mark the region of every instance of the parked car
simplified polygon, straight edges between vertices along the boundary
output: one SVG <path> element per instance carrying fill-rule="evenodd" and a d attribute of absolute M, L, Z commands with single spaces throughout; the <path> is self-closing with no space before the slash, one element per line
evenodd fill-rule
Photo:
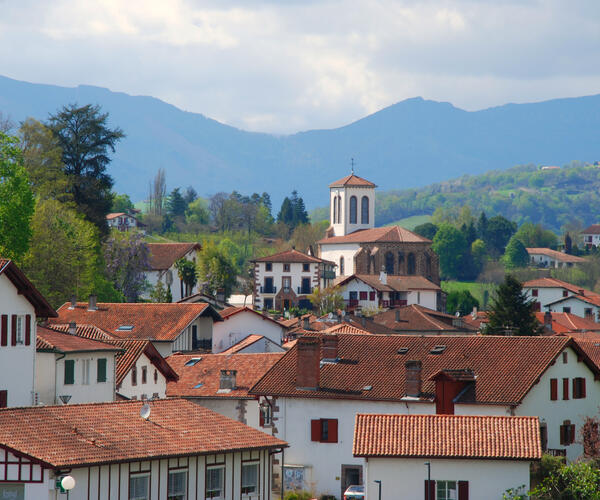
<path fill-rule="evenodd" d="M 365 490 L 363 485 L 350 485 L 344 493 L 344 500 L 364 500 L 365 496 Z"/>

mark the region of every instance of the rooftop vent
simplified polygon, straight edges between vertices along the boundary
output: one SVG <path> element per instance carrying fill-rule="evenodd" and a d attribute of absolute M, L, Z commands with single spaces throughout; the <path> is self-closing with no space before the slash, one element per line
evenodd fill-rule
<path fill-rule="evenodd" d="M 363 391 L 368 391 L 372 390 L 373 386 L 371 385 L 367 385 L 362 388 Z"/>
<path fill-rule="evenodd" d="M 430 354 L 438 355 L 443 353 L 446 349 L 446 345 L 436 345 L 431 349 Z"/>
<path fill-rule="evenodd" d="M 183 365 L 186 366 L 193 366 L 200 361 L 201 361 L 202 358 L 200 357 L 194 357 L 190 359 Z"/>
<path fill-rule="evenodd" d="M 134 328 L 134 326 L 132 325 L 121 325 L 115 330 L 118 331 L 132 331 Z"/>
<path fill-rule="evenodd" d="M 201 388 L 204 384 L 201 382 L 200 382 L 193 387 L 195 389 Z"/>
<path fill-rule="evenodd" d="M 398 349 L 397 354 L 402 355 L 407 353 L 409 349 L 408 347 L 402 347 Z"/>

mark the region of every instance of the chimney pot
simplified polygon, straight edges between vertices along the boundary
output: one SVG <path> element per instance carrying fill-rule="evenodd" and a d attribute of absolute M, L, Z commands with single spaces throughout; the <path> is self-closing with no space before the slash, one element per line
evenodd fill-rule
<path fill-rule="evenodd" d="M 544 329 L 549 332 L 552 332 L 552 315 L 550 311 L 546 311 L 544 315 Z"/>
<path fill-rule="evenodd" d="M 89 296 L 88 311 L 96 311 L 97 309 L 97 296 L 93 294 L 90 294 Z"/>
<path fill-rule="evenodd" d="M 297 351 L 296 372 L 296 387 L 300 389 L 317 390 L 319 386 L 320 370 L 320 340 L 316 337 L 311 337 L 303 336 L 298 338 L 296 346 Z"/>
<path fill-rule="evenodd" d="M 578 291 L 579 295 L 585 296 L 585 290 L 583 289 L 579 289 Z"/>
<path fill-rule="evenodd" d="M 321 339 L 321 359 L 336 359 L 338 356 L 338 349 L 339 339 L 338 335 L 334 334 L 324 335 Z"/>
<path fill-rule="evenodd" d="M 400 321 L 400 313 L 399 309 L 396 309 L 395 312 L 395 321 L 398 322 Z"/>
<path fill-rule="evenodd" d="M 232 390 L 236 389 L 236 378 L 237 370 L 220 370 L 220 382 L 219 389 L 227 389 Z"/>
<path fill-rule="evenodd" d="M 307 316 L 303 318 L 303 329 L 305 330 L 309 330 L 310 328 L 310 316 Z"/>
<path fill-rule="evenodd" d="M 405 375 L 406 383 L 406 395 L 410 397 L 420 397 L 421 393 L 421 387 L 422 381 L 421 379 L 422 365 L 421 361 L 410 360 L 405 363 L 406 377 Z"/>
<path fill-rule="evenodd" d="M 76 322 L 69 322 L 68 333 L 71 335 L 76 335 Z"/>
<path fill-rule="evenodd" d="M 76 305 L 77 299 L 75 294 L 74 293 L 71 297 L 71 302 L 69 308 L 70 309 L 75 309 Z"/>

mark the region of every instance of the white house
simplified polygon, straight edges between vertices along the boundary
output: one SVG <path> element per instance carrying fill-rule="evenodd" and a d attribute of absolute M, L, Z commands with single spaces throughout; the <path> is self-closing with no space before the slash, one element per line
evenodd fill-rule
<path fill-rule="evenodd" d="M 286 443 L 264 433 L 183 400 L 175 399 L 150 402 L 149 411 L 142 411 L 142 402 L 122 402 L 8 409 L 0 410 L 0 498 L 31 500 L 53 500 L 67 497 L 71 500 L 166 499 L 216 498 L 226 500 L 258 499 L 271 500 L 272 463 L 276 453 L 286 447 Z M 67 495 L 61 495 L 60 485 L 69 482 L 72 488 Z M 74 479 L 64 481 L 65 476 Z"/>
<path fill-rule="evenodd" d="M 56 317 L 56 312 L 15 264 L 10 260 L 0 258 L 0 408 L 8 406 L 25 406 L 38 403 L 35 388 L 35 359 L 37 318 Z"/>
<path fill-rule="evenodd" d="M 589 296 L 581 294 L 582 295 L 574 295 L 559 299 L 553 302 L 547 303 L 544 307 L 551 312 L 560 312 L 573 314 L 585 318 L 596 321 L 600 321 L 600 296 L 595 295 Z"/>
<path fill-rule="evenodd" d="M 357 413 L 432 414 L 527 416 L 539 416 L 542 447 L 549 452 L 573 460 L 581 455 L 582 447 L 576 440 L 585 415 L 597 415 L 600 392 L 599 369 L 585 352 L 570 337 L 518 337 L 441 335 L 437 336 L 381 335 L 331 335 L 314 333 L 302 336 L 284 356 L 250 391 L 273 409 L 272 419 L 273 435 L 288 441 L 291 447 L 286 451 L 284 467 L 294 471 L 294 477 L 302 479 L 302 486 L 316 494 L 330 494 L 339 498 L 347 486 L 363 482 L 365 460 L 352 454 L 354 420 Z"/>
<path fill-rule="evenodd" d="M 593 246 L 596 247 L 600 245 L 600 224 L 594 224 L 586 228 L 581 233 L 583 239 L 583 243 L 585 247 L 589 248 Z"/>
<path fill-rule="evenodd" d="M 534 309 L 539 312 L 548 304 L 552 303 L 560 299 L 572 296 L 579 295 L 596 296 L 600 297 L 599 295 L 567 282 L 553 278 L 541 278 L 523 282 L 523 289 L 529 299 L 534 300 Z"/>
<path fill-rule="evenodd" d="M 530 258 L 531 265 L 546 268 L 553 268 L 572 267 L 576 265 L 587 261 L 583 258 L 547 248 L 526 248 Z"/>
<path fill-rule="evenodd" d="M 277 343 L 262 335 L 249 335 L 227 349 L 221 352 L 221 354 L 250 353 L 284 352 L 286 350 L 281 343 Z"/>
<path fill-rule="evenodd" d="M 407 415 L 357 414 L 356 419 L 353 451 L 355 457 L 366 458 L 366 471 L 365 475 L 366 499 L 396 500 L 402 493 L 402 498 L 449 499 L 463 500 L 474 499 L 500 499 L 508 489 L 517 489 L 523 485 L 522 493 L 530 490 L 530 464 L 543 456 L 540 444 L 539 421 L 536 417 L 480 416 L 450 415 Z"/>
<path fill-rule="evenodd" d="M 58 310 L 58 318 L 51 321 L 50 324 L 67 324 L 73 322 L 84 325 L 93 325 L 119 339 L 142 339 L 149 340 L 164 358 L 173 352 L 212 348 L 213 322 L 223 320 L 212 306 L 206 303 L 97 303 L 93 295 L 88 303 L 77 302 L 65 303 Z"/>
<path fill-rule="evenodd" d="M 143 233 L 145 225 L 138 221 L 136 217 L 132 213 L 122 212 L 117 213 L 111 213 L 107 214 L 106 218 L 108 226 L 122 232 L 129 231 L 135 229 L 141 230 Z"/>
<path fill-rule="evenodd" d="M 261 407 L 256 397 L 249 394 L 249 389 L 282 357 L 284 353 L 263 353 L 241 354 L 226 354 L 174 354 L 166 359 L 178 375 L 178 380 L 167 382 L 167 396 L 184 398 L 255 428 L 271 433 L 270 421 L 270 408 L 265 404 Z"/>
<path fill-rule="evenodd" d="M 292 249 L 265 257 L 254 259 L 254 277 L 253 304 L 256 309 L 269 310 L 287 310 L 294 306 L 311 310 L 312 306 L 308 297 L 316 287 L 325 288 L 335 279 L 334 263 Z"/>
<path fill-rule="evenodd" d="M 436 310 L 440 304 L 441 287 L 422 276 L 389 276 L 383 270 L 378 276 L 372 275 L 352 275 L 336 281 L 348 309 L 360 308 L 375 310 L 379 308 L 385 309 L 390 308 L 415 304 Z"/>
<path fill-rule="evenodd" d="M 179 259 L 185 259 L 196 264 L 201 247 L 200 243 L 148 243 L 150 268 L 146 273 L 146 278 L 149 284 L 154 288 L 160 280 L 165 287 L 170 289 L 173 303 L 200 291 L 197 284 L 190 290 L 179 277 L 175 264 Z M 144 298 L 149 298 L 149 293 L 145 293 Z"/>
<path fill-rule="evenodd" d="M 281 345 L 284 329 L 282 325 L 270 317 L 247 307 L 229 307 L 219 312 L 224 321 L 215 323 L 213 327 L 212 344 L 212 353 L 218 353 L 224 351 L 236 344 L 250 335 L 260 335 L 268 339 L 277 345 Z"/>
<path fill-rule="evenodd" d="M 116 380 L 116 355 L 122 351 L 118 347 L 100 341 L 83 338 L 74 334 L 64 333 L 39 326 L 36 347 L 36 390 L 38 394 L 38 402 L 49 405 L 115 401 Z"/>

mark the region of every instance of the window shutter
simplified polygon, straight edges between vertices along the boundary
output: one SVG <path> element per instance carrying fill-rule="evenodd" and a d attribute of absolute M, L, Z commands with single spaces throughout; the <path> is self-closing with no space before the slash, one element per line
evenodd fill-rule
<path fill-rule="evenodd" d="M 7 346 L 8 338 L 8 317 L 5 313 L 1 316 L 1 320 L 0 343 L 1 346 Z"/>
<path fill-rule="evenodd" d="M 563 445 L 565 444 L 566 438 L 565 440 L 566 429 L 566 425 L 561 425 L 560 428 L 560 444 Z"/>
<path fill-rule="evenodd" d="M 259 409 L 259 425 L 260 427 L 264 427 L 265 423 L 264 418 L 264 413 L 262 409 Z"/>
<path fill-rule="evenodd" d="M 338 420 L 336 419 L 329 419 L 328 422 L 328 442 L 333 443 L 337 443 L 338 441 Z"/>
<path fill-rule="evenodd" d="M 468 481 L 458 481 L 458 500 L 468 500 L 469 498 L 469 485 Z"/>
<path fill-rule="evenodd" d="M 12 314 L 11 319 L 11 344 L 12 346 L 16 346 L 17 336 L 17 316 Z"/>
<path fill-rule="evenodd" d="M 30 345 L 31 343 L 31 314 L 30 316 L 29 314 L 25 316 L 25 345 Z"/>
<path fill-rule="evenodd" d="M 580 396 L 581 398 L 585 398 L 586 396 L 586 380 L 585 378 L 581 378 L 580 391 Z"/>
<path fill-rule="evenodd" d="M 107 359 L 105 358 L 101 358 L 97 360 L 97 382 L 106 382 L 107 378 Z"/>
<path fill-rule="evenodd" d="M 558 399 L 557 394 L 557 379 L 551 379 L 550 382 L 550 392 L 551 392 L 550 396 L 551 400 L 556 400 Z"/>
<path fill-rule="evenodd" d="M 565 444 L 571 444 L 574 442 L 575 436 L 575 426 L 576 425 L 572 424 L 568 427 L 570 427 L 570 431 L 569 442 Z"/>
<path fill-rule="evenodd" d="M 7 406 L 7 390 L 0 390 L 0 408 L 6 408 Z"/>
<path fill-rule="evenodd" d="M 563 378 L 563 400 L 568 400 L 569 398 L 569 379 L 567 378 Z"/>
<path fill-rule="evenodd" d="M 425 494 L 424 499 L 427 500 L 435 500 L 436 495 L 435 480 L 425 480 Z"/>
<path fill-rule="evenodd" d="M 74 384 L 74 369 L 75 361 L 73 360 L 65 360 L 64 367 L 65 370 L 64 375 L 64 384 L 66 385 L 70 384 Z"/>
<path fill-rule="evenodd" d="M 321 421 L 318 419 L 314 420 L 311 420 L 311 441 L 315 441 L 320 442 L 321 434 Z"/>

